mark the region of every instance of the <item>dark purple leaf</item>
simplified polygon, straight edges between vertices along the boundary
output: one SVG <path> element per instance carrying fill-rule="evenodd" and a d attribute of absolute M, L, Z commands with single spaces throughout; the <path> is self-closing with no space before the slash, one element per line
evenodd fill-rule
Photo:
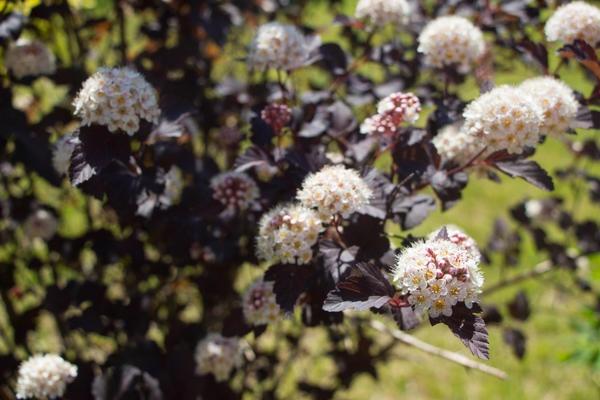
<path fill-rule="evenodd" d="M 27 19 L 24 15 L 18 12 L 14 12 L 9 14 L 4 18 L 0 22 L 0 42 L 17 39 Z"/>
<path fill-rule="evenodd" d="M 274 291 L 278 305 L 286 312 L 293 312 L 294 307 L 299 297 L 306 289 L 309 280 L 314 273 L 310 266 L 290 264 L 277 264 L 270 267 L 265 273 L 264 280 L 274 282 Z"/>
<path fill-rule="evenodd" d="M 510 346 L 515 356 L 520 359 L 524 357 L 526 350 L 526 337 L 522 331 L 518 329 L 512 328 L 505 328 L 503 331 L 503 338 L 504 342 Z"/>
<path fill-rule="evenodd" d="M 482 359 L 489 359 L 489 342 L 487 329 L 484 321 L 481 316 L 474 314 L 482 311 L 478 305 L 474 304 L 472 309 L 468 309 L 463 303 L 458 303 L 453 308 L 453 313 L 450 317 L 442 316 L 435 318 L 430 318 L 431 325 L 435 325 L 439 323 L 443 323 L 449 327 L 452 331 L 474 355 Z"/>
<path fill-rule="evenodd" d="M 511 177 L 519 177 L 539 188 L 550 191 L 554 190 L 554 186 L 552 178 L 548 174 L 537 162 L 530 160 L 517 160 L 496 162 L 494 165 L 497 169 Z"/>
<path fill-rule="evenodd" d="M 525 292 L 519 291 L 512 301 L 508 304 L 508 308 L 511 316 L 519 320 L 524 321 L 528 319 L 530 315 L 531 311 L 529 304 L 528 298 Z"/>
<path fill-rule="evenodd" d="M 419 325 L 421 321 L 417 315 L 414 311 L 409 305 L 405 307 L 390 307 L 393 317 L 397 324 L 400 329 L 405 331 L 413 329 Z"/>
<path fill-rule="evenodd" d="M 354 263 L 356 255 L 358 251 L 358 246 L 352 246 L 347 248 L 341 247 L 338 243 L 331 240 L 322 240 L 319 244 L 319 254 L 323 255 L 324 266 L 333 278 L 334 282 L 338 282 L 350 266 Z"/>

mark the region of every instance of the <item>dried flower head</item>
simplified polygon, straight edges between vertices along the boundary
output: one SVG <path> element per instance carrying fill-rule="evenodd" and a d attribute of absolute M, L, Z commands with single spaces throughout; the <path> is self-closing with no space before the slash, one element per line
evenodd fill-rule
<path fill-rule="evenodd" d="M 359 0 L 355 12 L 356 18 L 369 20 L 371 24 L 378 26 L 390 23 L 400 26 L 408 23 L 409 18 L 411 11 L 411 5 L 405 0 Z"/>
<path fill-rule="evenodd" d="M 248 62 L 251 67 L 261 69 L 272 68 L 289 71 L 300 67 L 308 62 L 310 55 L 310 49 L 304 36 L 295 26 L 281 24 L 276 22 L 272 22 L 263 25 L 259 28 L 252 42 L 248 58 Z"/>
<path fill-rule="evenodd" d="M 213 198 L 231 210 L 247 210 L 254 204 L 259 195 L 259 191 L 258 187 L 253 179 L 245 173 L 232 171 L 221 173 L 211 179 L 210 186 L 213 191 Z"/>
<path fill-rule="evenodd" d="M 483 277 L 478 267 L 479 263 L 479 253 L 475 254 L 473 250 L 473 245 L 469 243 L 469 238 L 456 233 L 448 236 L 438 233 L 425 241 L 415 243 L 410 247 L 404 249 L 397 259 L 394 272 L 394 281 L 402 292 L 408 296 L 408 300 L 417 313 L 428 313 L 430 317 L 451 316 L 453 311 L 453 306 L 462 301 L 468 308 L 472 308 L 473 303 L 478 302 L 478 298 L 483 282 Z"/>
<path fill-rule="evenodd" d="M 480 153 L 483 149 L 482 143 L 476 137 L 465 132 L 460 125 L 453 124 L 443 127 L 433 139 L 432 142 L 441 158 L 446 161 L 453 161 L 461 165 L 463 165 L 471 160 Z"/>
<path fill-rule="evenodd" d="M 575 97 L 571 88 L 561 81 L 549 76 L 547 77 L 539 77 L 526 80 L 519 87 L 531 96 L 542 110 L 544 115 L 544 120 L 541 129 L 541 134 L 545 134 L 557 136 L 566 132 L 577 115 L 579 104 Z"/>
<path fill-rule="evenodd" d="M 34 40 L 20 39 L 15 43 L 11 44 L 6 51 L 5 58 L 5 64 L 7 69 L 18 79 L 30 76 L 34 77 L 42 75 L 49 75 L 54 73 L 56 69 L 55 57 L 51 51 L 44 43 Z"/>
<path fill-rule="evenodd" d="M 425 61 L 427 64 L 437 68 L 442 68 L 448 66 L 457 66 L 459 72 L 464 73 L 469 72 L 472 66 L 483 54 L 485 50 L 485 42 L 481 30 L 465 18 L 458 16 L 444 16 L 435 19 L 427 24 L 421 33 L 418 39 L 419 45 L 417 50 L 425 55 Z"/>
<path fill-rule="evenodd" d="M 233 337 L 225 337 L 216 333 L 210 333 L 198 343 L 195 352 L 195 359 L 197 367 L 196 372 L 199 374 L 213 374 L 217 381 L 224 381 L 228 379 L 231 373 L 235 368 L 239 368 L 243 363 L 243 347 L 240 339 Z"/>
<path fill-rule="evenodd" d="M 292 111 L 288 105 L 281 103 L 271 103 L 264 108 L 261 113 L 261 119 L 266 123 L 271 126 L 275 133 L 279 134 L 285 126 L 287 126 L 291 120 L 292 116 Z"/>
<path fill-rule="evenodd" d="M 160 109 L 158 105 L 156 90 L 137 72 L 128 68 L 102 68 L 85 81 L 74 102 L 75 114 L 82 119 L 82 125 L 98 124 L 107 126 L 111 132 L 122 130 L 132 135 L 138 130 L 141 119 L 154 123 L 158 121 L 160 114 Z"/>
<path fill-rule="evenodd" d="M 278 206 L 263 215 L 260 220 L 256 251 L 259 258 L 268 261 L 303 265 L 308 263 L 312 260 L 313 254 L 312 247 L 316 244 L 319 234 L 323 229 L 322 222 L 315 211 L 299 205 L 289 204 Z"/>
<path fill-rule="evenodd" d="M 38 209 L 29 215 L 23 224 L 23 228 L 26 236 L 31 237 L 38 237 L 44 240 L 49 240 L 56 232 L 58 227 L 58 223 L 54 215 L 45 209 Z"/>
<path fill-rule="evenodd" d="M 542 110 L 537 103 L 529 94 L 518 88 L 509 86 L 500 86 L 482 95 L 467 106 L 463 114 L 465 120 L 464 129 L 466 133 L 474 136 L 485 145 L 489 153 L 505 149 L 512 154 L 521 154 L 526 146 L 535 147 L 539 141 L 540 131 L 544 119 Z"/>
<path fill-rule="evenodd" d="M 340 215 L 345 218 L 365 205 L 367 205 L 372 195 L 372 191 L 365 182 L 355 170 L 346 168 L 342 165 L 334 165 L 332 166 L 326 166 L 316 173 L 310 174 L 304 181 L 301 189 L 297 194 L 297 199 L 306 207 L 316 209 L 323 220 L 328 222 L 333 216 Z"/>
<path fill-rule="evenodd" d="M 63 396 L 67 385 L 73 381 L 77 375 L 77 367 L 61 358 L 60 356 L 52 354 L 34 355 L 21 364 L 19 368 L 17 382 L 17 399 L 23 399 L 30 398 L 39 399 L 58 398 Z"/>
<path fill-rule="evenodd" d="M 62 176 L 67 175 L 70 166 L 70 162 L 71 156 L 76 145 L 79 139 L 74 135 L 70 134 L 61 137 L 54 145 L 53 148 L 52 162 L 54 167 L 58 174 Z"/>
<path fill-rule="evenodd" d="M 258 280 L 247 289 L 243 297 L 243 310 L 244 316 L 247 322 L 252 325 L 262 325 L 274 322 L 280 317 L 280 308 L 276 302 L 275 295 L 273 291 L 274 283 L 266 281 Z"/>
<path fill-rule="evenodd" d="M 594 47 L 600 40 L 600 9 L 585 2 L 581 1 L 575 1 L 559 7 L 546 23 L 545 28 L 546 37 L 548 41 L 560 41 L 566 44 L 571 44 L 577 39 L 581 39 Z"/>

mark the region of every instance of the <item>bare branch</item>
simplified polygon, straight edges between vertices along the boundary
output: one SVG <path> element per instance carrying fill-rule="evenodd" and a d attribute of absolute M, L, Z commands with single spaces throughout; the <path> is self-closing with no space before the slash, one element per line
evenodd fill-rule
<path fill-rule="evenodd" d="M 467 368 L 476 370 L 501 379 L 507 379 L 508 375 L 503 371 L 476 361 L 457 353 L 436 347 L 400 330 L 390 328 L 380 321 L 376 320 L 372 320 L 369 325 L 376 330 L 390 335 L 399 341 L 405 344 L 432 355 L 443 358 L 447 360 L 463 366 Z"/>
<path fill-rule="evenodd" d="M 496 291 L 531 278 L 533 278 L 547 273 L 553 270 L 553 264 L 549 259 L 538 264 L 532 269 L 528 271 L 522 273 L 502 280 L 487 288 L 482 292 L 482 296 L 488 295 Z"/>

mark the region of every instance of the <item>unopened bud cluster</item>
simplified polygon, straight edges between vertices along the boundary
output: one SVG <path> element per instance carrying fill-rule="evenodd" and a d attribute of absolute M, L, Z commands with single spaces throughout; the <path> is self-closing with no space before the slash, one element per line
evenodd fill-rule
<path fill-rule="evenodd" d="M 85 81 L 82 88 L 74 101 L 75 115 L 81 118 L 83 125 L 96 124 L 106 126 L 112 132 L 121 130 L 131 135 L 138 131 L 142 119 L 153 123 L 157 122 L 160 115 L 156 91 L 138 72 L 128 68 L 102 68 Z"/>
<path fill-rule="evenodd" d="M 323 229 L 322 222 L 315 211 L 300 205 L 288 204 L 278 206 L 263 215 L 259 223 L 259 230 L 257 240 L 257 254 L 259 258 L 268 261 L 295 264 L 307 264 L 312 260 L 313 254 L 312 247 L 316 244 L 319 234 Z"/>
<path fill-rule="evenodd" d="M 243 310 L 244 316 L 247 322 L 252 325 L 262 325 L 274 322 L 280 317 L 280 308 L 276 302 L 275 295 L 273 291 L 274 283 L 266 281 L 258 280 L 248 288 L 243 297 Z"/>
<path fill-rule="evenodd" d="M 199 374 L 213 374 L 216 380 L 220 382 L 228 379 L 231 373 L 235 368 L 239 368 L 243 363 L 243 347 L 239 339 L 234 337 L 225 337 L 216 333 L 210 333 L 198 343 L 195 351 L 196 371 Z"/>
<path fill-rule="evenodd" d="M 421 110 L 419 99 L 412 93 L 408 93 L 396 92 L 381 100 L 378 104 L 377 109 L 378 113 L 373 116 L 366 119 L 361 126 L 361 133 L 368 134 L 377 134 L 392 138 L 396 133 L 399 126 L 404 122 L 413 123 L 419 118 L 419 114 Z"/>
<path fill-rule="evenodd" d="M 261 113 L 261 119 L 266 123 L 273 129 L 276 134 L 278 134 L 290 123 L 292 116 L 292 111 L 288 105 L 280 103 L 271 103 L 264 108 Z"/>
<path fill-rule="evenodd" d="M 26 77 L 33 77 L 43 75 L 49 75 L 54 73 L 56 69 L 56 64 L 54 55 L 48 47 L 42 42 L 33 40 L 21 39 L 9 46 L 5 55 L 5 63 L 6 67 L 16 78 L 20 79 Z"/>
<path fill-rule="evenodd" d="M 460 302 L 471 308 L 473 303 L 477 302 L 484 281 L 478 266 L 480 260 L 479 253 L 474 251 L 470 238 L 458 231 L 453 231 L 449 235 L 438 232 L 425 241 L 418 242 L 403 250 L 397 259 L 394 272 L 394 281 L 403 294 L 407 295 L 409 302 L 418 313 L 427 314 L 434 319 L 440 315 L 451 316 L 455 305 Z"/>
<path fill-rule="evenodd" d="M 218 201 L 229 209 L 234 210 L 247 210 L 252 206 L 259 196 L 259 191 L 258 187 L 253 179 L 245 173 L 232 171 L 234 172 L 225 172 L 217 175 L 211 179 L 210 186 L 213 191 L 213 198 Z"/>

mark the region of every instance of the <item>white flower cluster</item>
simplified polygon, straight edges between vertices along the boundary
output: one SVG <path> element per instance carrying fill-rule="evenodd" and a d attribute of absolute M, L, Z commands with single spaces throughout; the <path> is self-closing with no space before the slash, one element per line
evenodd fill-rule
<path fill-rule="evenodd" d="M 361 19 L 368 19 L 374 25 L 379 26 L 391 23 L 397 25 L 404 25 L 408 22 L 411 11 L 411 7 L 408 1 L 404 0 L 359 0 L 355 12 L 355 17 Z"/>
<path fill-rule="evenodd" d="M 438 134 L 433 138 L 432 142 L 441 158 L 445 160 L 458 162 L 459 164 L 468 162 L 479 153 L 483 150 L 482 143 L 476 137 L 465 132 L 460 125 L 453 124 L 442 128 Z"/>
<path fill-rule="evenodd" d="M 75 114 L 81 118 L 83 125 L 97 124 L 107 126 L 111 133 L 119 129 L 132 135 L 138 130 L 141 119 L 154 123 L 158 121 L 160 114 L 157 98 L 157 94 L 153 87 L 137 72 L 128 68 L 102 68 L 85 81 L 74 102 Z"/>
<path fill-rule="evenodd" d="M 460 246 L 465 250 L 475 259 L 479 262 L 481 258 L 481 253 L 479 249 L 475 240 L 459 228 L 452 225 L 445 226 L 447 235 L 449 240 L 456 244 Z M 483 282 L 483 277 L 478 269 L 477 271 L 473 271 L 475 274 L 475 280 L 480 283 L 480 287 Z M 443 228 L 442 228 L 430 234 L 428 238 L 431 240 L 433 240 L 441 234 Z"/>
<path fill-rule="evenodd" d="M 478 300 L 483 282 L 483 277 L 478 267 L 480 259 L 479 252 L 475 253 L 476 247 L 470 238 L 459 231 L 451 231 L 449 237 L 441 237 L 438 232 L 425 241 L 418 242 L 407 248 L 398 256 L 394 272 L 394 280 L 403 294 L 408 295 L 408 300 L 417 313 L 423 314 L 428 313 L 430 317 L 435 318 L 441 315 L 452 316 L 453 308 L 458 302 L 462 302 L 470 309 Z"/>
<path fill-rule="evenodd" d="M 423 53 L 427 64 L 437 68 L 442 68 L 448 66 L 457 66 L 459 72 L 464 73 L 468 72 L 485 51 L 486 46 L 481 30 L 465 18 L 458 16 L 444 16 L 435 19 L 427 24 L 419 36 L 418 41 L 418 52 Z"/>
<path fill-rule="evenodd" d="M 386 136 L 392 136 L 397 132 L 397 128 L 404 122 L 414 123 L 419 118 L 419 114 L 421 110 L 419 99 L 412 93 L 407 93 L 397 92 L 388 96 L 380 101 L 377 106 L 377 114 L 366 119 L 361 126 L 360 133 L 369 134 L 380 134 Z"/>
<path fill-rule="evenodd" d="M 238 368 L 243 364 L 243 347 L 240 339 L 233 337 L 224 337 L 217 333 L 210 333 L 198 343 L 195 352 L 195 359 L 197 367 L 196 371 L 199 375 L 212 373 L 217 381 L 221 382 L 227 380 L 233 369 Z"/>
<path fill-rule="evenodd" d="M 67 385 L 75 379 L 77 375 L 77 367 L 61 358 L 60 356 L 52 354 L 34 355 L 21 364 L 18 371 L 17 388 L 17 399 L 24 399 L 31 398 L 38 399 L 58 398 L 63 396 Z"/>
<path fill-rule="evenodd" d="M 600 9 L 582 1 L 575 1 L 559 7 L 546 23 L 545 28 L 545 34 L 548 41 L 560 41 L 566 44 L 572 43 L 577 39 L 581 39 L 594 47 L 600 40 Z"/>
<path fill-rule="evenodd" d="M 326 166 L 316 173 L 310 174 L 304 181 L 301 188 L 297 194 L 297 198 L 303 206 L 310 208 L 316 209 L 322 219 L 327 222 L 334 216 L 339 215 L 345 218 L 367 204 L 372 196 L 372 191 L 360 176 L 355 170 L 346 168 L 342 165 L 333 165 L 331 166 Z"/>
<path fill-rule="evenodd" d="M 275 295 L 273 291 L 274 283 L 266 281 L 258 280 L 247 289 L 243 297 L 243 311 L 245 319 L 249 324 L 256 325 L 262 325 L 274 322 L 280 317 L 280 308 L 276 302 Z"/>
<path fill-rule="evenodd" d="M 512 154 L 521 154 L 525 147 L 536 147 L 540 136 L 540 131 L 544 118 L 542 109 L 533 98 L 521 89 L 505 85 L 497 87 L 481 96 L 467 106 L 463 114 L 465 119 L 464 130 L 485 145 L 489 154 L 503 149 Z"/>
<path fill-rule="evenodd" d="M 322 222 L 315 211 L 300 205 L 288 204 L 278 206 L 263 215 L 259 223 L 259 229 L 256 248 L 258 257 L 266 261 L 281 262 L 300 265 L 309 263 L 313 256 L 312 248 L 317 241 L 319 234 L 323 229 Z"/>
<path fill-rule="evenodd" d="M 259 196 L 259 190 L 254 180 L 246 174 L 241 172 L 230 171 L 221 173 L 215 176 L 211 179 L 210 186 L 213 191 L 213 198 L 231 210 L 248 210 Z"/>
<path fill-rule="evenodd" d="M 18 79 L 30 76 L 50 75 L 54 73 L 56 69 L 55 57 L 49 48 L 43 43 L 39 41 L 33 41 L 25 39 L 20 39 L 15 43 L 10 45 L 6 51 L 5 58 L 5 67 Z"/>
<path fill-rule="evenodd" d="M 272 68 L 289 71 L 301 67 L 309 60 L 310 54 L 310 50 L 306 38 L 295 26 L 282 24 L 276 22 L 272 22 L 263 25 L 259 28 L 252 42 L 248 58 L 248 62 L 251 67 L 261 69 Z"/>
<path fill-rule="evenodd" d="M 45 209 L 40 208 L 27 217 L 23 224 L 23 227 L 25 235 L 33 238 L 38 237 L 44 240 L 48 240 L 53 237 L 56 232 L 58 227 L 58 223 L 54 215 Z"/>
<path fill-rule="evenodd" d="M 575 97 L 571 88 L 564 83 L 552 77 L 547 76 L 528 79 L 523 82 L 520 86 L 522 90 L 530 95 L 542 109 L 544 117 L 540 133 L 555 136 L 565 133 L 578 113 L 579 104 Z"/>
<path fill-rule="evenodd" d="M 70 163 L 71 156 L 76 145 L 79 139 L 75 135 L 69 134 L 61 137 L 54 145 L 53 149 L 52 162 L 55 169 L 59 175 L 64 176 L 68 174 Z"/>

